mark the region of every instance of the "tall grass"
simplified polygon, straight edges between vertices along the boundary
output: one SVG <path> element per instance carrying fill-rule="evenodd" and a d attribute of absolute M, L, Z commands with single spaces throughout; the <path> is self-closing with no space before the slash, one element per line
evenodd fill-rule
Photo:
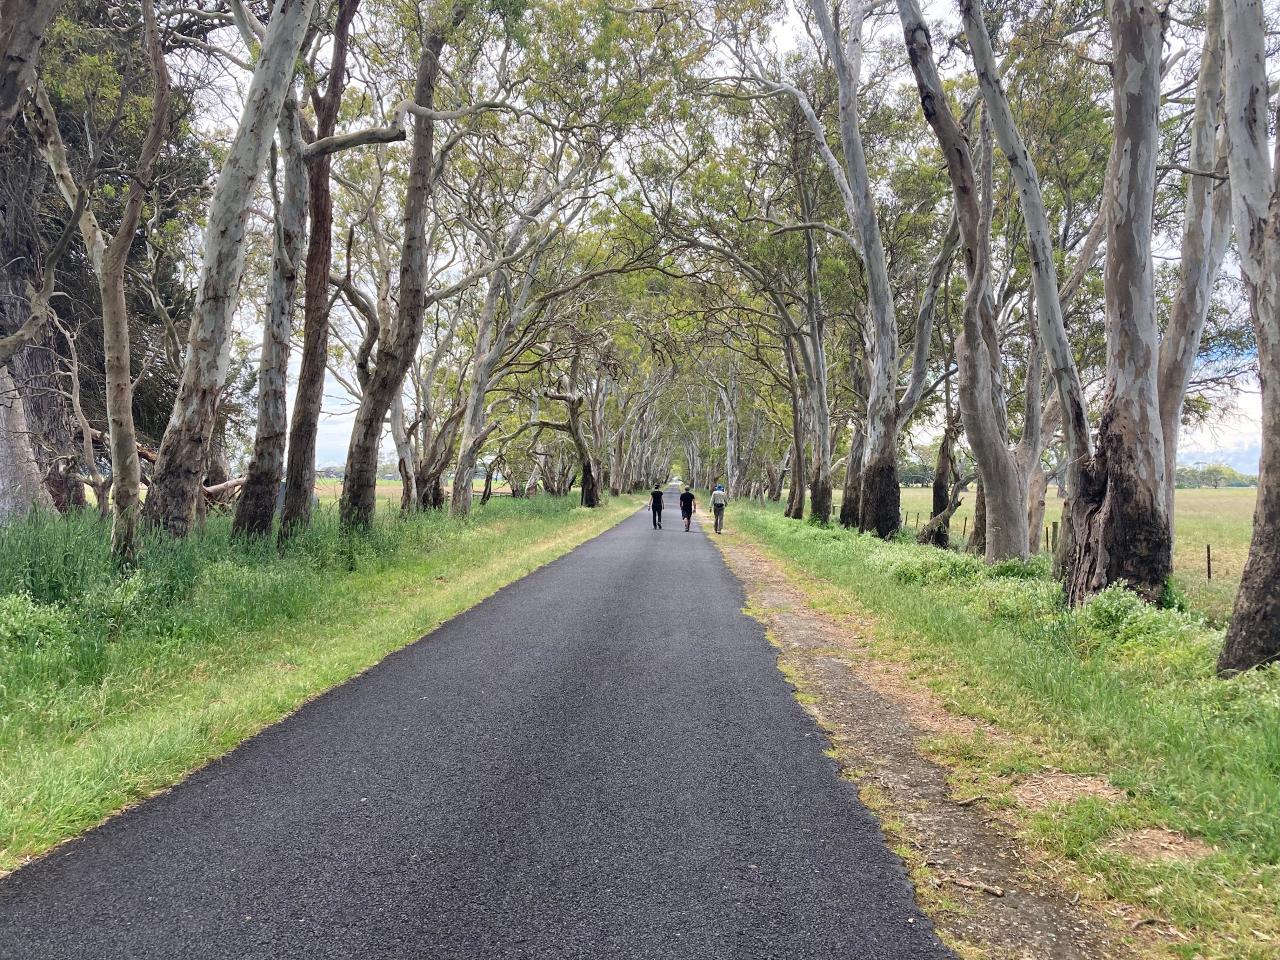
<path fill-rule="evenodd" d="M 280 552 L 274 542 L 232 539 L 228 517 L 215 517 L 184 541 L 148 534 L 137 573 L 122 579 L 111 563 L 108 531 L 94 516 L 38 516 L 0 528 L 0 870 L 90 825 L 108 812 L 176 779 L 331 685 L 340 682 L 500 587 L 612 524 L 635 504 L 616 500 L 591 512 L 566 499 L 494 500 L 463 521 L 439 512 L 412 515 L 380 514 L 366 533 L 341 532 L 334 509 L 320 510 L 309 529 Z"/>
<path fill-rule="evenodd" d="M 1225 681 L 1214 676 L 1214 661 L 1223 633 L 1193 614 L 1150 607 L 1123 589 L 1112 588 L 1077 610 L 1065 607 L 1061 587 L 1049 577 L 1048 558 L 989 566 L 973 556 L 786 520 L 778 512 L 741 505 L 736 516 L 739 529 L 831 596 L 846 597 L 851 608 L 870 611 L 878 620 L 873 651 L 906 662 L 954 708 L 1016 732 L 1056 761 L 1102 772 L 1130 795 L 1123 807 L 1103 813 L 1091 802 L 1040 819 L 1037 836 L 1103 877 L 1113 894 L 1160 907 L 1188 926 L 1247 924 L 1280 936 L 1280 922 L 1272 909 L 1280 899 L 1280 667 L 1258 671 Z M 1104 842 L 1119 828 L 1158 824 L 1207 840 L 1218 849 L 1212 857 L 1192 864 L 1136 865 L 1108 852 Z"/>

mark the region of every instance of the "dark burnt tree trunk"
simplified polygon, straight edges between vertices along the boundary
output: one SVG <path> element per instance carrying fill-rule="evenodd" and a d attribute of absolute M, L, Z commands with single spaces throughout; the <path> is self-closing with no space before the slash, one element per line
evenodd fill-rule
<path fill-rule="evenodd" d="M 1152 220 L 1158 146 L 1163 20 L 1157 9 L 1141 0 L 1116 0 L 1111 5 L 1115 131 L 1111 169 L 1116 179 L 1109 212 L 1107 255 L 1104 275 L 1108 364 L 1107 384 L 1094 459 L 1082 467 L 1079 487 L 1072 490 L 1071 510 L 1075 542 L 1066 586 L 1069 602 L 1080 603 L 1107 586 L 1121 581 L 1150 601 L 1160 599 L 1172 569 L 1172 541 L 1164 484 L 1165 463 L 1157 378 L 1159 334 L 1155 307 Z"/>

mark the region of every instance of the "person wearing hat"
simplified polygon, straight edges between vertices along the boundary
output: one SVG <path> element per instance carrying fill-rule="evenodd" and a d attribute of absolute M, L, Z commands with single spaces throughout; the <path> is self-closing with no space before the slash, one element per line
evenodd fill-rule
<path fill-rule="evenodd" d="M 651 499 L 650 508 L 652 513 L 653 529 L 657 530 L 661 530 L 661 518 L 663 506 L 663 492 L 660 486 L 656 484 L 650 495 Z"/>
<path fill-rule="evenodd" d="M 725 509 L 727 502 L 727 496 L 723 484 L 717 484 L 712 494 L 712 502 L 714 518 L 714 527 L 717 534 L 723 533 L 723 521 Z"/>

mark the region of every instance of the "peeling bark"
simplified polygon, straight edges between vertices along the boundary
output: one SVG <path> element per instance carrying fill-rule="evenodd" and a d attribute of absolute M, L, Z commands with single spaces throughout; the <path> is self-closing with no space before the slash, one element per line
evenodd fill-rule
<path fill-rule="evenodd" d="M 238 502 L 232 527 L 233 533 L 264 537 L 271 532 L 285 462 L 287 422 L 287 376 L 296 299 L 295 294 L 306 229 L 307 179 L 301 154 L 302 138 L 296 98 L 291 94 L 286 98 L 278 126 L 284 172 L 282 194 L 276 198 L 271 284 L 259 364 L 257 418 L 254 447 Z"/>
<path fill-rule="evenodd" d="M 62 6 L 63 0 L 0 0 L 0 143 L 4 142 L 9 128 L 21 105 L 24 94 L 35 83 L 39 54 L 45 31 Z"/>
<path fill-rule="evenodd" d="M 1268 79 L 1266 71 L 1265 25 L 1261 0 L 1224 0 L 1224 19 L 1227 49 L 1226 114 L 1231 149 L 1228 155 L 1233 201 L 1233 217 L 1256 335 L 1262 400 L 1262 438 L 1258 490 L 1250 548 L 1223 648 L 1216 666 L 1224 676 L 1280 660 L 1280 485 L 1280 191 L 1274 178 L 1280 159 L 1268 157 Z"/>
<path fill-rule="evenodd" d="M 146 515 L 176 537 L 185 535 L 194 523 L 201 493 L 218 398 L 225 383 L 229 365 L 231 324 L 244 264 L 244 236 L 255 184 L 264 167 L 315 0 L 275 0 L 237 131 L 220 172 L 208 209 L 201 274 L 188 338 L 186 363 L 173 412 L 161 443 L 146 506 Z"/>
<path fill-rule="evenodd" d="M 1107 257 L 1104 276 L 1107 343 L 1107 383 L 1094 458 L 1085 467 L 1071 499 L 1074 549 L 1067 581 L 1067 599 L 1076 604 L 1110 584 L 1122 581 L 1150 601 L 1159 600 L 1172 569 L 1171 542 L 1165 487 L 1165 456 L 1157 383 L 1159 334 L 1155 306 L 1152 242 L 1164 18 L 1146 0 L 1113 0 L 1109 14 L 1113 44 L 1114 130 L 1112 169 L 1115 182 L 1108 221 Z"/>

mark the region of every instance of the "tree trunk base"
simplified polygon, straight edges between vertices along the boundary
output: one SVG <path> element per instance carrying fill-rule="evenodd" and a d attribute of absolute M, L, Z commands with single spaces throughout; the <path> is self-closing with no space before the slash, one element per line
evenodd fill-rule
<path fill-rule="evenodd" d="M 863 470 L 859 514 L 859 526 L 865 532 L 870 532 L 883 539 L 891 539 L 899 530 L 901 522 L 901 498 L 896 461 L 892 456 L 868 464 Z"/>

